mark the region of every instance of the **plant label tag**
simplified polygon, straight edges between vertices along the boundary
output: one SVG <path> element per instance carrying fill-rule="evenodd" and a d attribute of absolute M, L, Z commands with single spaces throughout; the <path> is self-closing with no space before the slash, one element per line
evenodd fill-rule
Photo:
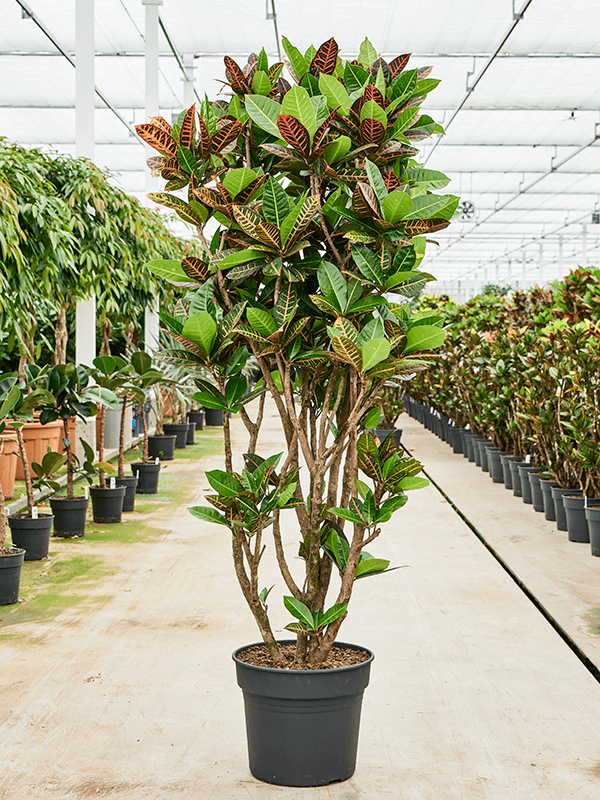
<path fill-rule="evenodd" d="M 115 477 L 111 477 L 110 480 L 110 487 L 111 489 L 115 489 L 116 487 L 116 479 Z"/>
<path fill-rule="evenodd" d="M 525 462 L 526 464 L 530 464 L 531 462 L 531 455 L 529 454 L 527 454 L 525 458 Z"/>
<path fill-rule="evenodd" d="M 155 465 L 159 465 L 160 463 L 160 458 L 157 456 L 155 460 Z"/>
<path fill-rule="evenodd" d="M 84 495 L 86 500 L 90 499 L 89 498 L 89 491 L 88 487 L 84 487 Z"/>
<path fill-rule="evenodd" d="M 36 505 L 32 510 L 32 519 L 38 519 L 39 517 L 39 513 L 38 508 Z"/>

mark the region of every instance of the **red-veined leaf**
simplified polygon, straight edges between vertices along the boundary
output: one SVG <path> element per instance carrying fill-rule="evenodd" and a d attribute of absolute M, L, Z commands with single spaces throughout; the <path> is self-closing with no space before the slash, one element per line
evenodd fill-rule
<path fill-rule="evenodd" d="M 194 144 L 195 132 L 195 102 L 187 111 L 184 117 L 181 127 L 179 137 L 179 142 L 180 146 L 185 147 L 191 150 Z"/>
<path fill-rule="evenodd" d="M 159 128 L 171 134 L 172 134 L 173 130 L 173 126 L 165 119 L 161 116 L 153 116 L 150 120 L 150 124 L 154 125 Z"/>
<path fill-rule="evenodd" d="M 176 156 L 178 147 L 177 143 L 171 134 L 163 129 L 151 124 L 142 124 L 135 127 L 137 133 L 140 138 L 155 149 L 162 153 L 167 155 Z"/>
<path fill-rule="evenodd" d="M 224 147 L 238 138 L 244 125 L 239 121 L 235 121 L 224 126 L 212 137 L 211 144 L 213 152 L 218 153 L 222 151 Z"/>
<path fill-rule="evenodd" d="M 203 158 L 207 159 L 210 155 L 212 151 L 210 133 L 204 120 L 198 113 L 198 128 L 201 154 Z"/>
<path fill-rule="evenodd" d="M 363 140 L 375 145 L 380 145 L 385 138 L 386 130 L 383 124 L 378 120 L 367 117 L 361 121 L 359 127 L 360 134 Z"/>
<path fill-rule="evenodd" d="M 419 220 L 410 220 L 404 223 L 404 227 L 406 235 L 411 236 L 416 236 L 425 233 L 429 233 L 445 229 L 450 225 L 450 221 L 439 218 L 431 218 L 433 219 Z"/>
<path fill-rule="evenodd" d="M 208 264 L 195 257 L 186 257 L 182 260 L 181 265 L 182 269 L 190 279 L 196 281 L 200 284 L 204 283 L 210 275 L 210 269 Z"/>
<path fill-rule="evenodd" d="M 336 70 L 339 48 L 333 36 L 319 47 L 314 57 L 311 62 L 309 70 L 311 74 L 316 77 L 322 72 L 329 75 L 333 75 Z"/>
<path fill-rule="evenodd" d="M 400 55 L 393 59 L 389 64 L 390 78 L 394 78 L 402 72 L 406 66 L 410 58 L 411 54 L 407 52 L 407 54 Z"/>
<path fill-rule="evenodd" d="M 265 220 L 260 222 L 255 229 L 255 236 L 259 238 L 264 243 L 278 250 L 281 250 L 281 236 L 279 228 L 272 223 Z"/>
<path fill-rule="evenodd" d="M 308 155 L 310 148 L 310 139 L 309 132 L 301 122 L 291 115 L 280 114 L 277 119 L 277 126 L 282 138 L 296 150 L 301 152 L 304 155 Z"/>
<path fill-rule="evenodd" d="M 237 63 L 233 59 L 226 55 L 224 58 L 226 76 L 229 83 L 234 92 L 242 95 L 250 92 L 250 90 L 247 79 L 244 73 Z"/>

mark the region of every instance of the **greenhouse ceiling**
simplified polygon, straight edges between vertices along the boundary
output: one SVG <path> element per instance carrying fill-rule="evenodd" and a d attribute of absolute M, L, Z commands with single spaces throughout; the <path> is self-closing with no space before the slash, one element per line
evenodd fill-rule
<path fill-rule="evenodd" d="M 168 119 L 183 108 L 183 73 L 193 63 L 195 95 L 214 97 L 221 88 L 225 52 L 243 63 L 249 53 L 263 47 L 277 59 L 278 37 L 286 36 L 302 49 L 335 35 L 344 57 L 354 58 L 365 35 L 385 58 L 412 51 L 412 66 L 434 65 L 432 76 L 443 80 L 424 107 L 446 128 L 446 135 L 422 143 L 423 162 L 451 176 L 450 190 L 461 196 L 463 217 L 439 235 L 428 267 L 443 281 L 515 276 L 530 283 L 542 277 L 549 278 L 581 262 L 596 263 L 600 254 L 600 42 L 600 4 L 595 0 L 423 0 L 412 4 L 361 0 L 226 0 L 217 3 L 200 0 L 166 0 L 160 5 L 159 112 Z M 0 0 L 0 135 L 29 146 L 46 146 L 75 155 L 75 0 Z M 145 120 L 144 11 L 142 0 L 95 0 L 95 162 L 117 173 L 121 187 L 133 194 L 144 197 L 145 151 L 131 127 Z"/>

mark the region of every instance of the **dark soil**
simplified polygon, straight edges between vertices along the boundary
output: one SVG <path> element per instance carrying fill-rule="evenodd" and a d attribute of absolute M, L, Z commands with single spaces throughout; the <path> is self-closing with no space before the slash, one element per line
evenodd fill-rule
<path fill-rule="evenodd" d="M 339 647 L 334 645 L 326 661 L 316 665 L 310 664 L 299 664 L 294 661 L 296 647 L 295 643 L 281 645 L 282 652 L 287 661 L 285 667 L 275 663 L 269 654 L 265 645 L 257 645 L 249 648 L 236 655 L 239 660 L 256 666 L 281 669 L 310 670 L 336 669 L 355 665 L 370 659 L 370 654 L 366 651 Z"/>

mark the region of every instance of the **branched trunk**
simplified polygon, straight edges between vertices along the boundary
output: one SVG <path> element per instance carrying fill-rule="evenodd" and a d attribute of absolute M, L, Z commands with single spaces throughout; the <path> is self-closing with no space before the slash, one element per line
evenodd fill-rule
<path fill-rule="evenodd" d="M 98 460 L 103 463 L 104 459 L 104 442 L 105 424 L 106 406 L 100 405 L 98 411 L 99 422 L 98 431 L 98 440 L 97 444 Z M 99 486 L 102 488 L 106 488 L 105 472 L 103 470 L 99 470 Z"/>
<path fill-rule="evenodd" d="M 74 476 L 75 466 L 72 448 L 72 444 L 70 440 L 69 421 L 68 419 L 63 419 L 64 440 L 69 443 L 65 445 L 67 457 L 66 468 L 67 466 L 67 499 L 74 499 Z"/>
<path fill-rule="evenodd" d="M 124 395 L 120 420 L 119 448 L 118 459 L 118 478 L 125 478 L 124 463 L 125 435 L 126 412 L 127 406 L 127 397 Z"/>
<path fill-rule="evenodd" d="M 111 355 L 110 342 L 110 338 L 112 331 L 112 325 L 109 319 L 105 318 L 101 324 L 101 346 L 99 355 Z"/>
<path fill-rule="evenodd" d="M 142 457 L 142 463 L 148 463 L 149 459 L 148 448 L 148 428 L 145 407 L 145 403 L 142 403 L 142 424 L 143 434 Z"/>

